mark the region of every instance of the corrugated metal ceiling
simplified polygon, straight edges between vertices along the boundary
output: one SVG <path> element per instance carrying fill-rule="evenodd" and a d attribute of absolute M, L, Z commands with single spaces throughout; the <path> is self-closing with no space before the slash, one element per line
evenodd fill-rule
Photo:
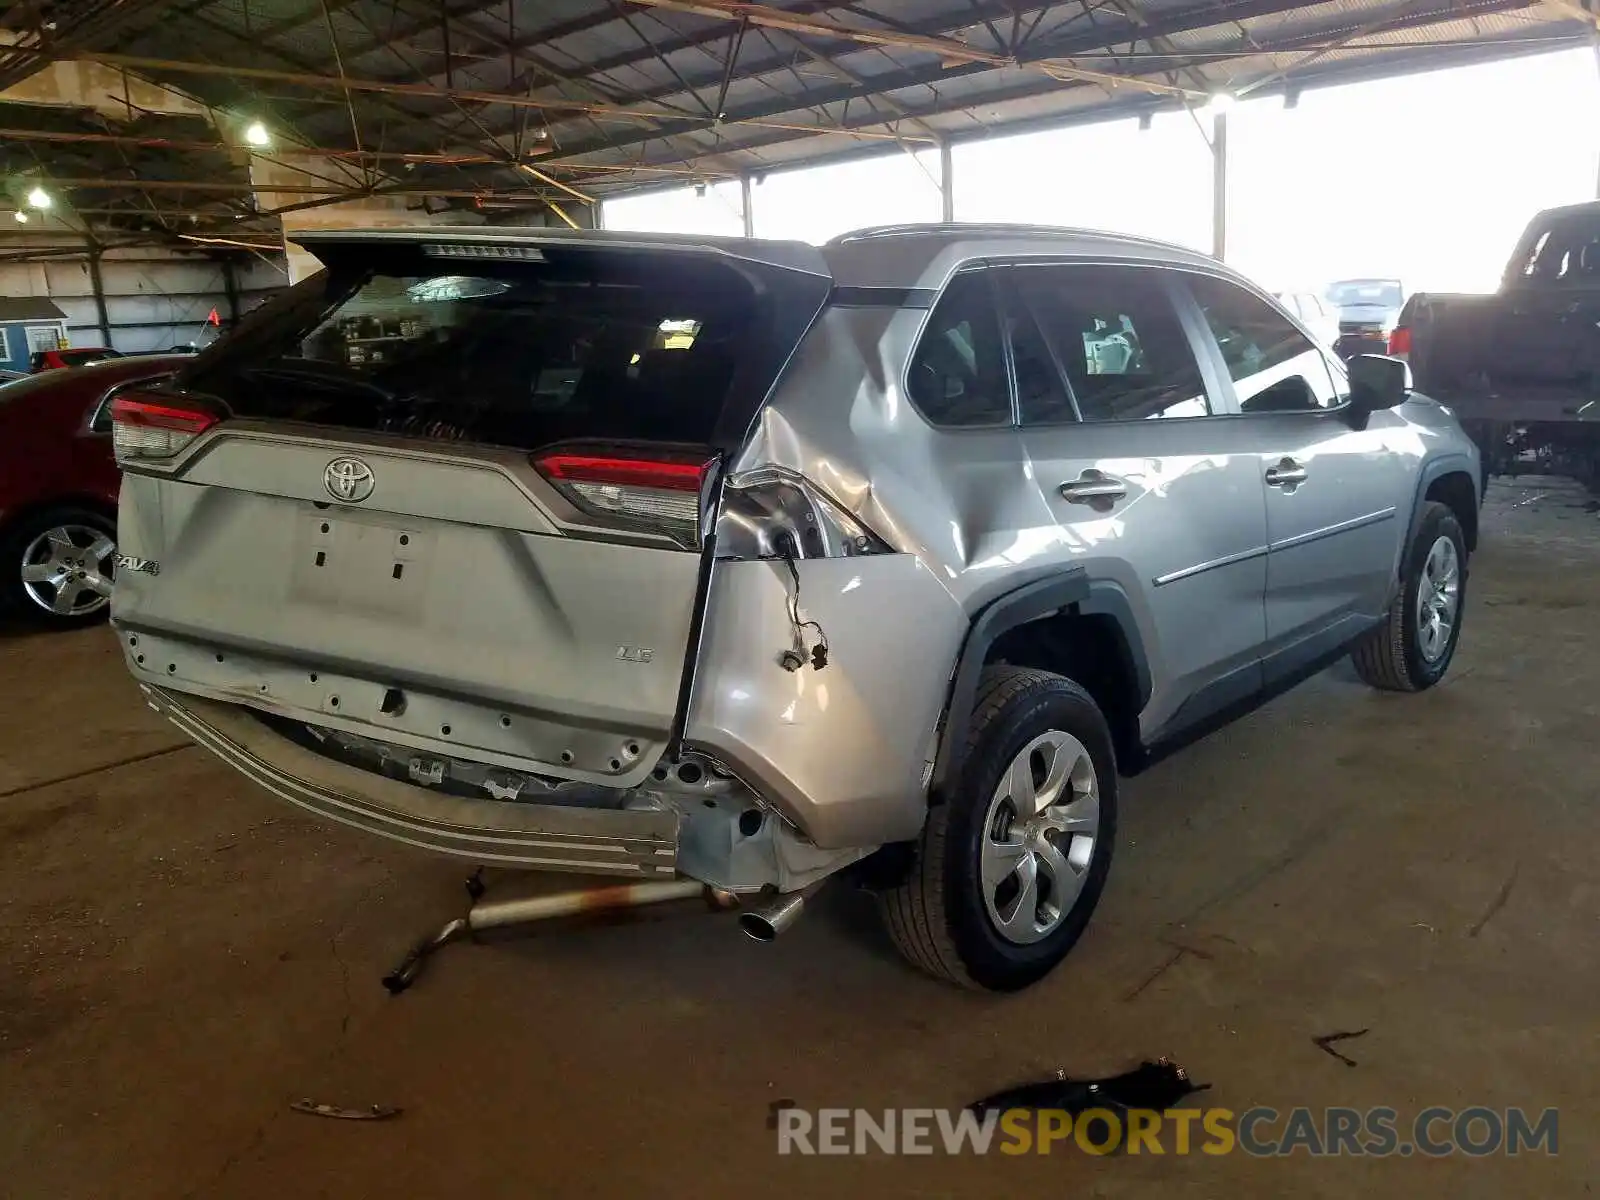
<path fill-rule="evenodd" d="M 137 0 L 116 28 L 92 22 L 93 38 L 55 40 L 58 55 L 119 53 L 162 63 L 138 68 L 234 113 L 258 116 L 327 150 L 476 157 L 475 163 L 416 162 L 401 169 L 370 159 L 409 188 L 494 197 L 511 191 L 535 204 L 556 179 L 593 197 L 682 178 L 703 179 L 1055 122 L 1077 122 L 1179 107 L 1219 90 L 1283 89 L 1584 42 L 1593 29 L 1531 0 L 1079 0 L 1070 3 L 982 0 L 785 0 L 769 4 L 711 0 Z M 182 156 L 140 148 L 122 164 L 172 178 Z M 6 126 L 43 118 L 0 104 Z M 546 176 L 537 180 L 515 165 L 519 158 Z M 102 154 L 108 171 L 128 152 Z"/>

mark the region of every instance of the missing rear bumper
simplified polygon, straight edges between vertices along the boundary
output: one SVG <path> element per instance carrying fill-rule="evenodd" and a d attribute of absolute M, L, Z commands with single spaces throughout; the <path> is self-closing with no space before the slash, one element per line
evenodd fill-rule
<path fill-rule="evenodd" d="M 672 878 L 677 872 L 679 815 L 670 811 L 608 809 L 464 799 L 419 788 L 326 758 L 275 732 L 245 709 L 187 694 L 180 697 L 152 685 L 141 685 L 152 707 L 187 735 L 269 791 L 317 815 L 428 850 L 486 864 L 540 870 L 594 873 L 641 878 Z"/>

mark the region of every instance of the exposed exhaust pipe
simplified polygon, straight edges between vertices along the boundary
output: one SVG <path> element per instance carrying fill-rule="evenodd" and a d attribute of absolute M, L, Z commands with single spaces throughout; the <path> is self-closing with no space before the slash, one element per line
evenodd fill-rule
<path fill-rule="evenodd" d="M 697 881 L 684 879 L 660 882 L 633 883 L 584 889 L 476 904 L 466 917 L 467 931 L 474 933 L 578 914 L 645 906 L 704 896 L 715 906 L 722 906 L 714 891 Z"/>
<path fill-rule="evenodd" d="M 779 895 L 766 903 L 741 911 L 738 916 L 739 926 L 746 935 L 759 942 L 771 942 L 788 929 L 799 919 L 807 902 L 820 888 L 823 881 L 818 881 L 798 891 Z"/>
<path fill-rule="evenodd" d="M 710 907 L 724 910 L 737 902 L 730 893 L 686 879 L 668 881 L 633 883 L 476 903 L 464 917 L 454 919 L 412 948 L 400 965 L 382 979 L 386 990 L 396 995 L 410 987 L 420 973 L 429 957 L 447 944 L 489 930 L 519 926 L 571 915 L 653 905 L 703 896 Z"/>

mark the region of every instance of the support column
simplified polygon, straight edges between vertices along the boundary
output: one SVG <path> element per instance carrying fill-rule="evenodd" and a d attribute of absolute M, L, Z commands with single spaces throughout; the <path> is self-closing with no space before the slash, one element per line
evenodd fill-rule
<path fill-rule="evenodd" d="M 1227 237 L 1227 112 L 1219 112 L 1214 115 L 1211 147 L 1213 158 L 1213 234 L 1212 255 L 1219 260 L 1225 260 Z"/>
<path fill-rule="evenodd" d="M 101 267 L 101 249 L 91 245 L 88 257 L 88 269 L 98 322 L 102 337 L 102 345 L 113 349 L 111 328 L 106 300 Z"/>
<path fill-rule="evenodd" d="M 1597 28 L 1593 44 L 1593 48 L 1596 60 L 1597 69 L 1600 69 L 1600 28 Z M 1596 197 L 1600 199 L 1600 172 L 1597 172 L 1596 191 Z M 1597 17 L 1597 21 L 1600 21 L 1600 17 Z"/>
<path fill-rule="evenodd" d="M 233 256 L 225 256 L 220 260 L 226 300 L 229 312 L 230 328 L 238 323 L 241 317 L 237 279 Z"/>
<path fill-rule="evenodd" d="M 748 238 L 755 238 L 755 226 L 753 208 L 753 198 L 752 179 L 750 173 L 746 172 L 740 175 L 741 197 L 741 207 L 743 230 L 743 237 Z"/>
<path fill-rule="evenodd" d="M 941 221 L 946 224 L 954 223 L 955 217 L 953 167 L 953 154 L 951 142 L 947 139 L 939 142 L 940 165 Z"/>

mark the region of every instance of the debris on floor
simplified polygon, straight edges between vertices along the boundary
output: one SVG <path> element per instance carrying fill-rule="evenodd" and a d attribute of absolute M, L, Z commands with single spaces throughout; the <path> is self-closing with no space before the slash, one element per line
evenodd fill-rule
<path fill-rule="evenodd" d="M 1358 1065 L 1356 1061 L 1333 1048 L 1333 1043 L 1362 1037 L 1370 1031 L 1366 1028 L 1354 1031 L 1341 1031 L 1319 1036 L 1312 1039 L 1315 1045 L 1322 1050 L 1352 1068 Z"/>
<path fill-rule="evenodd" d="M 990 1111 L 1003 1112 L 1011 1109 L 1060 1110 L 1075 1114 L 1097 1107 L 1115 1111 L 1136 1109 L 1166 1111 L 1187 1095 L 1208 1089 L 1211 1084 L 1194 1084 L 1183 1067 L 1164 1057 L 1154 1062 L 1146 1061 L 1133 1071 L 1102 1079 L 1073 1080 L 1060 1071 L 1054 1079 L 1018 1085 L 974 1102 L 969 1108 L 981 1117 Z"/>
<path fill-rule="evenodd" d="M 403 1110 L 398 1107 L 380 1105 L 376 1104 L 361 1108 L 343 1107 L 314 1101 L 308 1098 L 302 1098 L 291 1103 L 290 1108 L 294 1111 L 310 1115 L 336 1119 L 372 1121 L 389 1119 L 398 1116 Z"/>

